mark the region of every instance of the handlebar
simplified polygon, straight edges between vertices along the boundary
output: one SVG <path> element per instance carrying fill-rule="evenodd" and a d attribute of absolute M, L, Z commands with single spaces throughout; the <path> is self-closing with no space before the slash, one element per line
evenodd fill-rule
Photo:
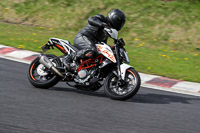
<path fill-rule="evenodd" d="M 110 37 L 115 40 L 118 39 L 118 31 L 115 29 L 109 28 L 105 28 L 103 29 L 109 36 Z"/>

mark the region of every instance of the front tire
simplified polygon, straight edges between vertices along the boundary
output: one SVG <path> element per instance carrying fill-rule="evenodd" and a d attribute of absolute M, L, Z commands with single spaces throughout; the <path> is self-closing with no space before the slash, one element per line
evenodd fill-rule
<path fill-rule="evenodd" d="M 47 89 L 55 85 L 60 81 L 60 77 L 56 74 L 42 65 L 39 61 L 39 57 L 38 57 L 34 60 L 33 60 L 29 67 L 28 74 L 28 79 L 33 86 L 37 88 L 40 88 Z M 59 58 L 53 55 L 46 55 L 52 62 L 56 67 L 61 67 L 61 62 Z"/>
<path fill-rule="evenodd" d="M 108 75 L 105 81 L 105 91 L 106 95 L 112 99 L 119 100 L 126 100 L 134 96 L 138 91 L 140 87 L 141 81 L 140 77 L 137 71 L 136 71 L 132 68 L 130 68 L 126 70 L 125 79 L 125 85 L 121 86 L 118 86 L 118 77 L 112 72 Z"/>

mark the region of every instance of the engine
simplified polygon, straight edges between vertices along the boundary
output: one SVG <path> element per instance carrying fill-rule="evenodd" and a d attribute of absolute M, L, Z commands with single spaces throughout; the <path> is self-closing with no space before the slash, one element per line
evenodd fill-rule
<path fill-rule="evenodd" d="M 63 64 L 64 64 L 66 69 L 68 72 L 73 74 L 74 80 L 77 83 L 81 85 L 89 86 L 90 85 L 94 83 L 100 79 L 95 75 L 98 75 L 97 72 L 98 67 L 101 62 L 102 64 L 103 56 L 104 55 L 100 55 L 95 58 L 84 60 L 77 64 L 77 62 L 71 60 L 70 55 L 69 55 L 63 59 Z M 78 73 L 74 75 L 75 70 L 76 71 L 78 71 Z"/>
<path fill-rule="evenodd" d="M 74 81 L 80 84 L 85 85 L 90 85 L 90 81 L 94 78 L 96 72 L 97 71 L 93 68 L 89 69 L 84 69 L 80 70 L 76 76 L 75 77 Z"/>

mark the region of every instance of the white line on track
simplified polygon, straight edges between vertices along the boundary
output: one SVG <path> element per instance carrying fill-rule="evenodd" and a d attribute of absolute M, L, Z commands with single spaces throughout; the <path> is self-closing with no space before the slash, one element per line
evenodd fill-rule
<path fill-rule="evenodd" d="M 2 58 L 14 61 L 23 63 L 30 64 L 31 62 L 32 61 L 27 61 L 20 59 L 19 59 L 12 57 L 0 55 L 0 58 Z"/>

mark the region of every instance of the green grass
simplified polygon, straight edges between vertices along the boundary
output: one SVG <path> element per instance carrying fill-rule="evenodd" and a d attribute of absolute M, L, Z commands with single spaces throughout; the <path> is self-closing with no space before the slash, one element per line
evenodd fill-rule
<path fill-rule="evenodd" d="M 171 1 L 165 0 L 105 0 L 98 1 L 94 0 L 14 0 L 8 0 L 4 1 L 0 1 L 0 43 L 7 45 L 35 51 L 42 51 L 39 47 L 47 42 L 50 37 L 55 37 L 64 39 L 73 42 L 73 40 L 78 31 L 86 25 L 88 17 L 100 13 L 106 16 L 108 12 L 114 8 L 119 8 L 125 12 L 127 19 L 125 26 L 119 33 L 120 37 L 124 38 L 131 63 L 138 71 L 147 73 L 160 75 L 178 79 L 191 81 L 200 82 L 200 25 L 200 4 L 199 0 L 175 0 Z M 53 50 L 52 53 L 58 55 L 58 51 Z M 108 44 L 112 44 L 111 40 Z"/>

